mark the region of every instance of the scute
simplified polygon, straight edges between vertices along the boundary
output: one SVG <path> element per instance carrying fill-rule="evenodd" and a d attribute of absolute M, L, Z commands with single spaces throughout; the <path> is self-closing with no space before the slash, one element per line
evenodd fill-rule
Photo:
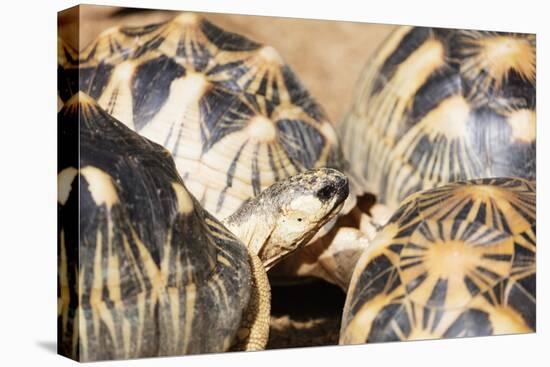
<path fill-rule="evenodd" d="M 360 78 L 353 105 L 339 128 L 345 158 L 350 162 L 350 173 L 358 184 L 355 190 L 377 195 L 378 202 L 396 210 L 402 200 L 416 191 L 433 188 L 449 182 L 486 177 L 516 177 L 534 179 L 536 174 L 535 108 L 536 56 L 535 36 L 530 34 L 487 32 L 415 27 L 399 27 L 377 51 Z"/>
<path fill-rule="evenodd" d="M 184 13 L 165 23 L 135 28 L 120 27 L 105 31 L 90 45 L 81 51 L 80 56 L 60 41 L 60 79 L 80 68 L 81 89 L 96 99 L 101 107 L 132 129 L 168 149 L 173 155 L 178 170 L 188 188 L 204 207 L 220 220 L 237 210 L 248 198 L 253 197 L 276 181 L 307 169 L 329 165 L 338 168 L 342 165 L 336 134 L 321 108 L 276 51 L 237 34 L 225 31 L 197 15 Z M 60 96 L 64 103 L 75 91 L 76 86 L 66 86 L 60 81 Z M 268 121 L 272 126 L 251 131 L 248 127 L 255 120 Z M 130 62 L 133 66 L 130 73 L 117 73 L 122 65 Z"/>
<path fill-rule="evenodd" d="M 535 195 L 534 183 L 518 178 L 488 178 L 454 183 L 416 193 L 404 200 L 401 206 L 360 257 L 352 277 L 344 310 L 340 344 L 504 334 L 530 332 L 534 331 L 536 318 L 535 269 L 536 240 Z"/>
<path fill-rule="evenodd" d="M 164 148 L 138 135 L 110 116 L 89 97 L 80 92 L 69 100 L 59 114 L 60 142 L 80 142 L 80 149 L 60 156 L 60 180 L 63 196 L 58 205 L 60 220 L 59 233 L 59 317 L 60 348 L 63 353 L 84 361 L 227 351 L 236 333 L 249 298 L 251 277 L 246 248 L 222 225 L 202 208 L 184 186 L 168 153 Z M 67 174 L 77 170 L 70 167 L 80 167 L 67 190 Z M 65 157 L 80 157 L 77 165 Z"/>

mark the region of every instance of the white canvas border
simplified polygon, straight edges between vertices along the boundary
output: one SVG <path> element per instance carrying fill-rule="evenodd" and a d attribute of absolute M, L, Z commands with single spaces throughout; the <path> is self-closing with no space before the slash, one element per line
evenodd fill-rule
<path fill-rule="evenodd" d="M 2 25 L 2 107 L 2 141 L 0 145 L 2 161 L 1 185 L 2 221 L 0 281 L 2 292 L 0 300 L 0 360 L 2 365 L 65 365 L 73 362 L 56 355 L 52 350 L 56 336 L 56 154 L 56 12 L 78 3 L 74 1 L 16 1 L 4 4 Z M 336 1 L 216 1 L 211 0 L 181 1 L 114 1 L 92 1 L 95 4 L 187 10 L 400 24 L 531 32 L 537 33 L 538 160 L 537 164 L 538 237 L 538 316 L 537 334 L 422 342 L 395 343 L 346 347 L 324 347 L 253 353 L 225 354 L 101 363 L 99 365 L 170 366 L 208 366 L 217 365 L 240 366 L 288 365 L 365 366 L 395 365 L 452 366 L 507 366 L 538 365 L 548 354 L 549 327 L 548 276 L 548 229 L 543 225 L 548 211 L 548 171 L 544 166 L 545 157 L 549 156 L 545 142 L 549 133 L 543 122 L 548 120 L 548 48 L 548 20 L 543 1 L 506 2 L 502 1 L 392 1 L 365 2 L 340 0 Z"/>

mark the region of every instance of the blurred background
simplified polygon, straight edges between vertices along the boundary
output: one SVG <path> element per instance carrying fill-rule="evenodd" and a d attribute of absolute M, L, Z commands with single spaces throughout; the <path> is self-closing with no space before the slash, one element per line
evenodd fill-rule
<path fill-rule="evenodd" d="M 368 58 L 395 27 L 391 25 L 288 18 L 210 13 L 200 13 L 208 20 L 226 30 L 238 33 L 258 42 L 275 47 L 326 111 L 332 122 L 338 123 L 349 106 L 354 88 L 360 73 Z M 170 11 L 87 5 L 81 5 L 79 17 L 75 16 L 75 12 L 64 12 L 59 14 L 59 36 L 78 49 L 78 19 L 80 19 L 80 48 L 84 48 L 105 29 L 119 25 L 136 26 L 166 21 L 174 17 L 177 12 Z"/>

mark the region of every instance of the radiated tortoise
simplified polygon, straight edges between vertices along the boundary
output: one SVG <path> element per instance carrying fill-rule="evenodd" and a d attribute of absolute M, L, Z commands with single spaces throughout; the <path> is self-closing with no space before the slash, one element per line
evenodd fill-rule
<path fill-rule="evenodd" d="M 338 129 L 345 160 L 348 164 L 345 171 L 352 184 L 352 192 L 359 197 L 359 203 L 351 214 L 360 232 L 347 228 L 335 229 L 335 239 L 319 260 L 339 285 L 347 287 L 358 251 L 362 251 L 374 237 L 380 225 L 384 224 L 407 196 L 415 192 L 440 186 L 450 182 L 477 178 L 514 176 L 532 180 L 536 177 L 536 53 L 535 36 L 531 34 L 475 31 L 403 26 L 396 29 L 374 54 L 360 77 L 351 108 Z M 376 204 L 369 209 L 367 217 L 362 204 L 364 194 L 376 195 Z"/>
<path fill-rule="evenodd" d="M 309 170 L 276 183 L 246 203 L 222 223 L 208 213 L 185 187 L 167 150 L 130 130 L 102 109 L 92 98 L 80 92 L 67 101 L 58 115 L 59 127 L 58 209 L 59 213 L 58 273 L 59 311 L 58 315 L 59 349 L 61 353 L 83 361 L 226 351 L 230 348 L 251 350 L 264 348 L 268 338 L 270 295 L 266 270 L 283 257 L 308 242 L 315 232 L 339 211 L 348 193 L 347 178 L 336 170 L 325 168 Z"/>
<path fill-rule="evenodd" d="M 339 128 L 345 158 L 351 163 L 349 172 L 356 184 L 353 190 L 375 194 L 379 203 L 389 206 L 392 211 L 411 193 L 455 181 L 488 177 L 519 177 L 531 180 L 535 178 L 536 130 L 535 120 L 536 98 L 536 40 L 533 34 L 476 31 L 418 27 L 398 27 L 374 55 L 361 75 L 351 109 Z"/>
<path fill-rule="evenodd" d="M 219 219 L 224 219 L 240 207 L 242 203 L 277 181 L 307 169 L 327 166 L 340 169 L 340 154 L 335 130 L 320 107 L 274 48 L 262 45 L 243 36 L 223 30 L 196 14 L 182 13 L 170 21 L 138 27 L 117 27 L 106 30 L 92 43 L 79 52 L 60 40 L 58 54 L 59 96 L 63 102 L 79 90 L 88 94 L 109 113 L 140 134 L 162 145 L 171 152 L 184 182 L 203 207 Z M 73 85 L 75 80 L 80 80 L 79 85 Z M 78 73 L 80 79 L 72 77 Z"/>
<path fill-rule="evenodd" d="M 416 193 L 405 199 L 397 211 L 360 257 L 353 274 L 344 309 L 340 340 L 340 344 L 474 336 L 532 332 L 536 329 L 536 196 L 535 183 L 518 178 L 487 178 L 453 183 Z"/>

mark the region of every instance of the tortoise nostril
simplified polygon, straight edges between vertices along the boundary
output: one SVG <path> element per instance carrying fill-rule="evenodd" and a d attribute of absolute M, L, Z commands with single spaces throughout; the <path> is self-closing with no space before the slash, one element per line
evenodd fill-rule
<path fill-rule="evenodd" d="M 336 187 L 332 184 L 327 184 L 319 190 L 317 191 L 316 196 L 322 201 L 326 201 L 333 197 L 336 191 Z"/>
<path fill-rule="evenodd" d="M 337 183 L 338 187 L 342 187 L 346 185 L 348 185 L 348 181 L 347 177 L 343 176 L 339 176 L 338 178 L 337 176 Z"/>

